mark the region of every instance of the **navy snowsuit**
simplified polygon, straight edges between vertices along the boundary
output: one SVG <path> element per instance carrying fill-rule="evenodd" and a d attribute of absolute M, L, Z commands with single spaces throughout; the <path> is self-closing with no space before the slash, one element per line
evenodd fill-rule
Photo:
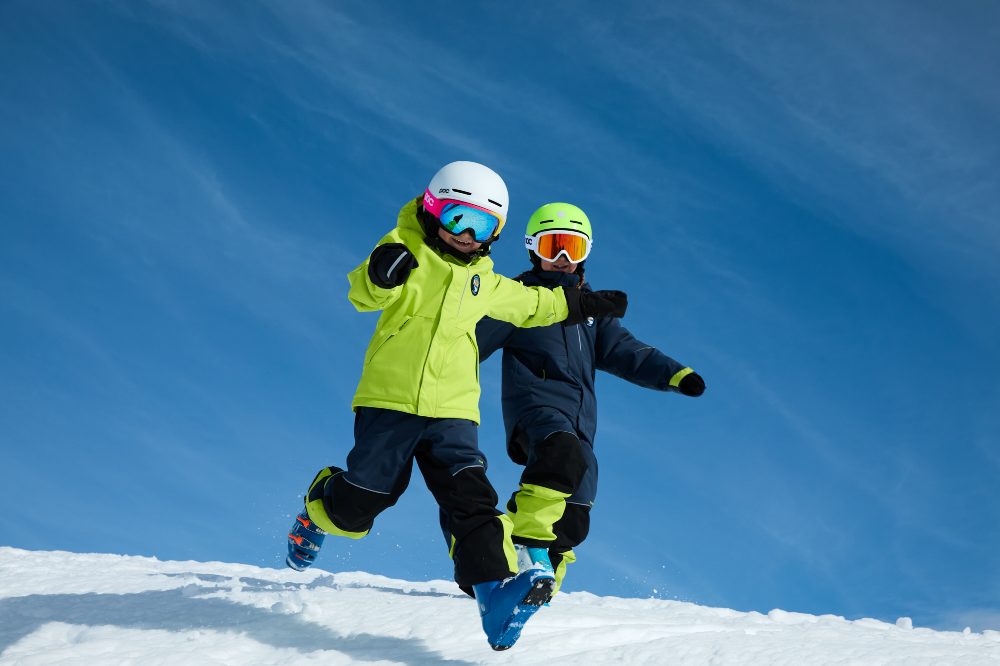
<path fill-rule="evenodd" d="M 617 319 L 609 318 L 570 326 L 556 325 L 522 330 L 501 321 L 483 318 L 476 330 L 481 362 L 500 349 L 504 349 L 502 401 L 508 452 L 513 461 L 525 466 L 519 487 L 506 507 L 514 523 L 513 542 L 548 549 L 560 583 L 567 563 L 576 560 L 571 550 L 585 539 L 589 530 L 589 512 L 596 498 L 598 467 L 594 451 L 597 411 L 595 388 L 595 370 L 603 370 L 643 387 L 664 391 L 675 391 L 680 378 L 692 370 L 637 339 Z M 529 286 L 591 289 L 575 274 L 543 271 L 538 267 L 516 278 Z"/>

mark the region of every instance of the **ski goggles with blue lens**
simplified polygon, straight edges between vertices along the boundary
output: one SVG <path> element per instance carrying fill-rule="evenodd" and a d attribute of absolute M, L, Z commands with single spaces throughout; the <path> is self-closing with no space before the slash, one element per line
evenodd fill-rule
<path fill-rule="evenodd" d="M 440 224 L 445 230 L 454 235 L 460 235 L 467 230 L 471 231 L 476 241 L 482 243 L 491 239 L 495 234 L 501 223 L 500 217 L 492 212 L 464 202 L 450 201 L 444 201 L 439 216 Z"/>

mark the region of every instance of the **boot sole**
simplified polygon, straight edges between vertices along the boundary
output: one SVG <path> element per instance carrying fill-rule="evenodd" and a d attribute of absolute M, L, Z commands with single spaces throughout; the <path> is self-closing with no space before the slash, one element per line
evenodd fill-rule
<path fill-rule="evenodd" d="M 555 582 L 554 578 L 544 578 L 535 582 L 532 588 L 524 598 L 520 605 L 541 606 L 549 602 L 552 599 Z"/>

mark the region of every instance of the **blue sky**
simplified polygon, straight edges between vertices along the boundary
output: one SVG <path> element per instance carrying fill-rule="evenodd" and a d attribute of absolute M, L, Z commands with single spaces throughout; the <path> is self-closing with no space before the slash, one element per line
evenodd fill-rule
<path fill-rule="evenodd" d="M 632 303 L 625 322 L 638 337 L 702 372 L 710 389 L 699 401 L 645 391 L 608 376 L 599 379 L 601 483 L 592 528 L 566 588 L 604 594 L 674 598 L 747 610 L 786 610 L 888 619 L 910 615 L 918 626 L 1000 628 L 1000 385 L 1000 86 L 1000 9 L 988 3 L 850 2 L 811 7 L 792 2 L 621 3 L 610 13 L 603 3 L 392 3 L 13 2 L 0 7 L 0 544 L 281 566 L 286 525 L 316 467 L 342 463 L 352 440 L 350 402 L 375 316 L 356 314 L 346 300 L 346 276 L 442 164 L 459 158 L 485 162 L 503 175 L 511 192 L 511 232 L 495 246 L 497 269 L 513 276 L 527 265 L 518 232 L 535 206 L 567 200 L 589 212 L 597 240 L 587 274 L 595 287 L 626 289 Z M 322 565 L 416 579 L 450 576 L 430 493 L 418 481 L 364 542 L 329 544 Z M 481 439 L 501 498 L 513 491 L 519 471 L 503 456 L 498 361 L 484 364 Z"/>

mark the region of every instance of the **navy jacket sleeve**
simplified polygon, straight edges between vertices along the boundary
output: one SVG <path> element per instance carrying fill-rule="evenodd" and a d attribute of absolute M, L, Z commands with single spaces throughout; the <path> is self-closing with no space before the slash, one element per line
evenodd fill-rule
<path fill-rule="evenodd" d="M 486 360 L 496 351 L 504 347 L 513 333 L 518 328 L 514 325 L 506 322 L 493 319 L 489 317 L 485 317 L 478 322 L 476 330 L 476 337 L 481 362 Z"/>
<path fill-rule="evenodd" d="M 639 341 L 615 318 L 599 319 L 595 349 L 597 368 L 615 375 L 640 386 L 664 391 L 676 389 L 676 383 L 679 379 L 678 374 L 688 368 L 654 348 Z"/>

